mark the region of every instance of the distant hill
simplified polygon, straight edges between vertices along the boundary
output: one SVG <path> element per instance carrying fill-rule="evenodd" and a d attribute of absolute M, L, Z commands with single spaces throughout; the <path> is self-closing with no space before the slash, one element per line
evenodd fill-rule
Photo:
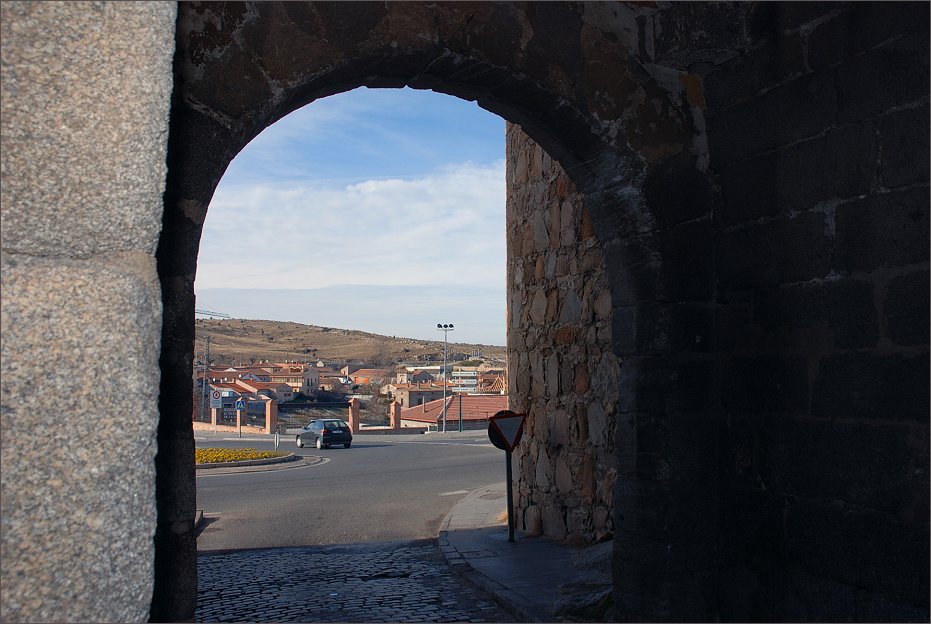
<path fill-rule="evenodd" d="M 292 322 L 242 319 L 195 319 L 196 341 L 194 346 L 195 360 L 202 360 L 204 349 L 204 337 L 209 334 L 211 360 L 216 364 L 247 364 L 253 361 L 288 361 L 363 362 L 373 364 L 389 364 L 432 360 L 441 362 L 443 357 L 443 342 L 379 335 L 361 331 L 306 325 Z M 471 355 L 473 351 L 481 351 L 486 359 L 500 360 L 503 367 L 506 353 L 505 347 L 450 342 L 448 348 L 451 362 L 456 354 Z"/>

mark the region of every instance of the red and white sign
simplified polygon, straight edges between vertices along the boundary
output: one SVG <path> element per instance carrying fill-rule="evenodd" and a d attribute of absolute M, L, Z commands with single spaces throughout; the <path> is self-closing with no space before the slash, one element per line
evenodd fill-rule
<path fill-rule="evenodd" d="M 504 450 L 511 452 L 521 440 L 526 414 L 517 414 L 509 410 L 503 410 L 489 418 L 489 435 L 494 443 L 495 436 L 505 446 Z"/>

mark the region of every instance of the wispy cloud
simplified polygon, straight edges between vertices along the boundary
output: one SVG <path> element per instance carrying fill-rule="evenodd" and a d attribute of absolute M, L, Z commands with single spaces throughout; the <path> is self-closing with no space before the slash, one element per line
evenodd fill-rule
<path fill-rule="evenodd" d="M 197 277 L 198 286 L 217 288 L 305 288 L 347 284 L 417 285 L 442 284 L 470 285 L 500 283 L 503 288 L 505 253 L 504 210 L 504 162 L 487 166 L 468 164 L 448 166 L 431 176 L 414 179 L 370 180 L 336 189 L 303 184 L 256 185 L 219 190 L 211 203 L 202 240 Z"/>

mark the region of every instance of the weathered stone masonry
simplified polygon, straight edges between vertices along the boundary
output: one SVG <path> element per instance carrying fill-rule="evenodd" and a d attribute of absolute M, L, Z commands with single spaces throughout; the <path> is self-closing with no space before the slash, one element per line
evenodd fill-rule
<path fill-rule="evenodd" d="M 612 350 L 611 329 L 612 303 L 600 244 L 596 238 L 582 197 L 560 166 L 516 126 L 509 123 L 507 131 L 508 356 L 510 409 L 527 413 L 528 440 L 516 450 L 517 511 L 521 527 L 530 532 L 583 543 L 612 537 L 612 501 L 615 472 L 614 437 L 617 394 L 618 361 Z"/>

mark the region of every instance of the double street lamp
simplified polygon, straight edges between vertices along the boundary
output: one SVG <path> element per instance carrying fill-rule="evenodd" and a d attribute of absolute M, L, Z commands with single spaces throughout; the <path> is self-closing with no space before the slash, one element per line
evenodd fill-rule
<path fill-rule="evenodd" d="M 448 332 L 454 330 L 453 324 L 439 324 L 438 322 L 437 327 L 438 331 L 444 331 L 444 353 L 443 376 L 443 410 L 442 415 L 443 427 L 442 432 L 446 434 L 446 417 L 447 409 L 446 400 L 447 378 L 447 358 Z"/>

